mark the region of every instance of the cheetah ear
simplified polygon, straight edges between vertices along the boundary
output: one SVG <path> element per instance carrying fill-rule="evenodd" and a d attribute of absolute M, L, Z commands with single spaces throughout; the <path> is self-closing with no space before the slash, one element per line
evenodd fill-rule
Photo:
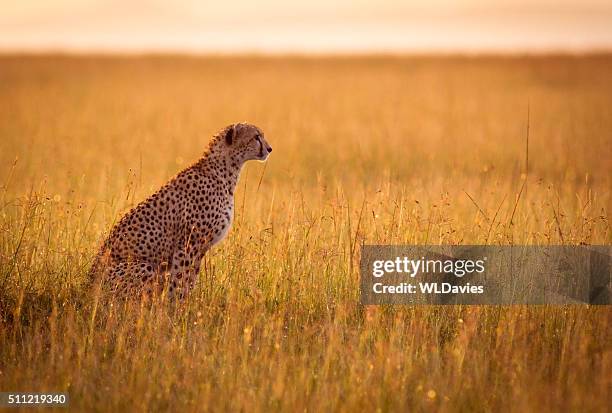
<path fill-rule="evenodd" d="M 226 132 L 225 136 L 225 140 L 228 145 L 231 145 L 234 140 L 236 133 L 235 127 L 233 124 Z"/>

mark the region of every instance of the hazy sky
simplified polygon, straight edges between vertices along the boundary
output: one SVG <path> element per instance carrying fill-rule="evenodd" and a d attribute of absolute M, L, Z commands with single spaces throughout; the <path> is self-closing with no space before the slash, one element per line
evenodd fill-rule
<path fill-rule="evenodd" d="M 0 0 L 0 49 L 14 51 L 27 50 L 114 51 L 261 52 L 308 52 L 499 51 L 579 51 L 597 49 L 612 50 L 612 0 L 430 0 L 426 1 L 394 0 L 304 0 L 300 1 L 266 0 L 241 1 L 229 0 Z"/>

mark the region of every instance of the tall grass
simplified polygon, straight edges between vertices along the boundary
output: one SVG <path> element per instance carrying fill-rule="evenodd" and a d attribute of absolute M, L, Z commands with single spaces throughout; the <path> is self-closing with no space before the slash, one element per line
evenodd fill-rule
<path fill-rule="evenodd" d="M 246 410 L 515 411 L 538 410 L 605 411 L 609 405 L 612 361 L 609 308 L 581 306 L 501 307 L 363 307 L 358 302 L 358 262 L 361 243 L 453 244 L 611 244 L 612 234 L 609 221 L 612 155 L 612 60 L 609 56 L 528 58 L 195 58 L 161 57 L 126 58 L 5 56 L 0 59 L 0 314 L 0 391 L 66 391 L 77 410 Z M 275 151 L 266 165 L 249 164 L 243 172 L 236 198 L 236 218 L 228 239 L 207 255 L 193 298 L 183 305 L 104 300 L 81 288 L 93 255 L 114 221 L 202 152 L 211 134 L 227 124 L 245 119 L 262 127 Z M 528 175 L 524 159 L 528 104 L 530 116 Z"/>

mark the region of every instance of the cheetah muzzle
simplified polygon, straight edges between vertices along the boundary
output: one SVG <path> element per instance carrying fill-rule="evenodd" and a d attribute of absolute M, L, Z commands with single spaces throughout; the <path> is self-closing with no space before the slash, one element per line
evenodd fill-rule
<path fill-rule="evenodd" d="M 233 219 L 234 193 L 241 169 L 248 160 L 266 161 L 272 150 L 259 127 L 245 123 L 238 123 L 226 127 L 213 137 L 205 154 L 195 163 L 178 174 L 154 194 L 131 210 L 113 227 L 95 259 L 89 275 L 91 282 L 98 281 L 116 296 L 138 296 L 166 290 L 170 298 L 185 298 L 196 282 L 202 260 L 206 252 L 225 237 L 229 231 Z"/>

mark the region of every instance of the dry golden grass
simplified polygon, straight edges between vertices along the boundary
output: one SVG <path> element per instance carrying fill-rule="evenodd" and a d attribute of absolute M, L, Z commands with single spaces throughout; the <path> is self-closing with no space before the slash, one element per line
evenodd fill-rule
<path fill-rule="evenodd" d="M 358 302 L 358 264 L 360 243 L 461 244 L 611 244 L 612 56 L 527 58 L 360 58 L 329 59 L 273 58 L 85 58 L 4 56 L 0 64 L 0 391 L 66 391 L 75 410 L 388 411 L 559 411 L 606 411 L 610 405 L 612 360 L 609 307 L 362 307 Z M 213 132 L 241 119 L 261 125 L 274 151 L 267 165 L 249 164 L 243 172 L 236 200 L 236 220 L 228 238 L 207 257 L 196 292 L 184 309 L 166 305 L 98 301 L 80 287 L 98 244 L 116 218 L 201 154 Z M 529 168 L 524 167 L 528 104 L 530 108 Z"/>

